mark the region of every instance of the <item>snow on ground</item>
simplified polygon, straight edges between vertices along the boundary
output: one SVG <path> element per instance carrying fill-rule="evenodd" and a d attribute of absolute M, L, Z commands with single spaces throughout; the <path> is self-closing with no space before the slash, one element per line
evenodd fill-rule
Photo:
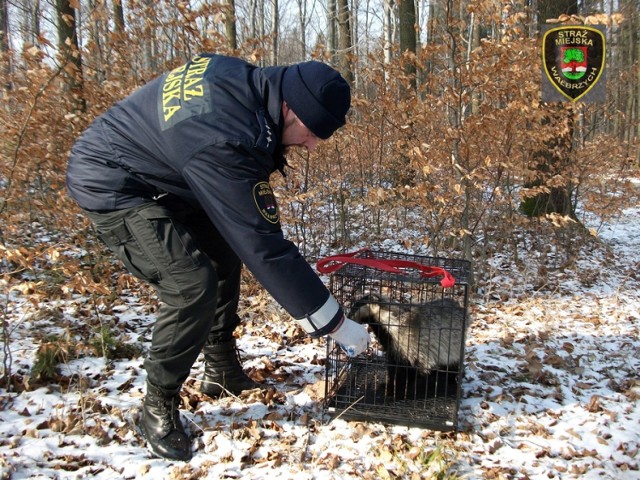
<path fill-rule="evenodd" d="M 599 270 L 597 279 L 589 278 L 585 286 L 564 277 L 557 290 L 499 302 L 479 302 L 471 334 L 461 413 L 465 427 L 457 446 L 461 453 L 456 464 L 471 478 L 581 478 L 640 479 L 640 410 L 637 403 L 640 398 L 640 299 L 637 269 L 640 264 L 640 208 L 630 208 L 616 225 L 607 226 L 599 236 L 611 246 L 611 255 L 602 262 L 594 262 L 592 257 L 577 262 L 586 269 L 609 263 L 609 269 Z"/>
<path fill-rule="evenodd" d="M 198 363 L 184 389 L 183 419 L 194 439 L 194 457 L 188 464 L 155 459 L 144 445 L 135 426 L 144 387 L 142 359 L 108 361 L 88 355 L 62 363 L 64 382 L 18 392 L 0 391 L 0 479 L 54 478 L 139 479 L 183 478 L 304 479 L 341 479 L 430 478 L 448 472 L 467 479 L 640 479 L 640 293 L 640 208 L 629 208 L 615 224 L 605 226 L 598 234 L 607 247 L 579 257 L 577 271 L 557 272 L 548 286 L 527 286 L 528 278 L 498 277 L 491 291 L 474 299 L 472 326 L 467 341 L 466 368 L 460 412 L 460 433 L 448 434 L 407 427 L 326 419 L 321 412 L 324 345 L 300 335 L 277 306 L 259 296 L 245 301 L 243 315 L 248 319 L 239 342 L 252 375 L 268 380 L 278 391 L 212 401 L 199 395 L 197 379 L 202 365 Z M 74 301 L 33 303 L 14 290 L 7 299 L 4 361 L 14 374 L 27 375 L 35 360 L 34 332 L 58 333 L 79 332 L 90 300 L 78 296 Z M 147 346 L 153 319 L 147 302 L 132 296 L 109 315 L 130 338 L 129 342 Z"/>

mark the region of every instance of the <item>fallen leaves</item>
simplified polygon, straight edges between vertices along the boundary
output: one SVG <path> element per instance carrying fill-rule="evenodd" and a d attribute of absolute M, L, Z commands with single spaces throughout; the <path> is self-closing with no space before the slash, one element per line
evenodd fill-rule
<path fill-rule="evenodd" d="M 460 415 L 465 431 L 450 438 L 417 429 L 400 430 L 373 423 L 334 421 L 326 423 L 320 408 L 324 393 L 324 344 L 307 338 L 270 298 L 252 283 L 240 311 L 244 322 L 240 329 L 242 353 L 249 375 L 276 387 L 213 400 L 200 394 L 196 371 L 182 389 L 183 420 L 190 430 L 199 459 L 197 464 L 170 467 L 161 474 L 167 478 L 252 478 L 253 472 L 287 472 L 338 478 L 366 480 L 390 479 L 446 478 L 447 473 L 470 473 L 470 477 L 521 479 L 542 477 L 577 478 L 593 471 L 638 472 L 639 441 L 634 430 L 640 387 L 636 372 L 638 316 L 619 299 L 577 294 L 574 299 L 547 293 L 524 298 L 509 293 L 506 301 L 489 301 L 479 306 L 469 339 Z M 79 369 L 80 360 L 69 348 L 63 366 L 75 376 L 35 398 L 59 397 L 61 406 L 21 403 L 37 385 L 28 385 L 20 396 L 1 399 L 4 415 L 15 414 L 2 428 L 17 422 L 21 431 L 7 434 L 0 445 L 17 451 L 30 441 L 42 445 L 62 437 L 58 451 L 46 453 L 52 464 L 66 458 L 78 476 L 97 468 L 121 467 L 91 464 L 96 454 L 86 454 L 86 462 L 76 454 L 80 443 L 122 448 L 138 459 L 149 458 L 135 424 L 142 395 L 142 356 L 120 367 L 117 359 L 85 371 Z M 16 349 L 16 377 L 28 371 L 25 352 L 34 353 L 39 340 L 46 344 L 44 333 L 62 327 L 70 330 L 74 348 L 86 346 L 98 327 L 97 315 L 124 336 L 148 346 L 156 306 L 150 294 L 120 274 L 120 289 L 134 288 L 116 302 L 102 296 L 94 303 L 81 298 L 67 303 L 49 302 L 39 290 L 25 298 L 23 328 L 15 328 L 14 337 L 31 339 L 29 346 Z M 158 471 L 143 460 L 129 476 L 154 476 Z M 25 292 L 41 289 L 40 278 L 23 278 Z M 65 254 L 52 251 L 46 256 L 58 266 L 64 265 Z M 75 296 L 90 284 L 80 282 L 68 291 Z M 85 362 L 95 360 L 96 350 L 83 349 Z M 523 459 L 517 470 L 508 462 L 515 457 Z M 18 286 L 18 279 L 5 276 L 0 280 Z M 34 343 L 33 332 L 42 333 Z"/>
<path fill-rule="evenodd" d="M 601 412 L 603 409 L 601 403 L 601 397 L 597 395 L 593 395 L 590 399 L 588 403 L 585 408 L 589 412 L 594 413 Z"/>

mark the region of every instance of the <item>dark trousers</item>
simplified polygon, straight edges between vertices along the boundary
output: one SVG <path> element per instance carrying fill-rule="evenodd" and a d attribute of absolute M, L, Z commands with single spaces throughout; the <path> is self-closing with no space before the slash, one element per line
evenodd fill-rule
<path fill-rule="evenodd" d="M 86 212 L 97 228 L 100 237 L 134 276 L 152 284 L 161 302 L 153 332 L 151 348 L 144 363 L 149 382 L 161 388 L 172 389 L 180 387 L 189 375 L 192 366 L 206 342 L 218 343 L 230 340 L 239 320 L 237 313 L 242 263 L 202 210 L 196 209 L 174 197 L 166 197 L 157 202 L 153 202 L 127 209 L 109 212 Z"/>

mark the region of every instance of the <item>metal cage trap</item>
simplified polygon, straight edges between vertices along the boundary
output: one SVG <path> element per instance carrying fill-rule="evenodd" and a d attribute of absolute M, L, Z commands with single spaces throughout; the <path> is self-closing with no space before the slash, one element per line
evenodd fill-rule
<path fill-rule="evenodd" d="M 354 253 L 329 257 L 318 262 L 318 270 L 330 274 L 330 289 L 351 319 L 368 324 L 373 337 L 367 352 L 354 358 L 348 357 L 336 343 L 328 336 L 324 411 L 334 417 L 422 427 L 443 431 L 457 430 L 466 332 L 468 325 L 468 284 L 470 265 L 469 261 L 376 251 L 365 249 Z"/>

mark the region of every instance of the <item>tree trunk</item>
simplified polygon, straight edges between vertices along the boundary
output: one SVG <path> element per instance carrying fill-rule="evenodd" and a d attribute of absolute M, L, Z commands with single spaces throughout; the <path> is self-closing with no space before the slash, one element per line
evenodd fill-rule
<path fill-rule="evenodd" d="M 536 177 L 533 182 L 526 184 L 525 187 L 530 188 L 545 186 L 548 191 L 526 198 L 521 205 L 521 211 L 529 216 L 535 217 L 555 213 L 575 218 L 575 210 L 571 200 L 572 194 L 572 184 L 566 172 L 571 160 L 572 151 L 573 135 L 575 128 L 572 108 L 569 114 L 565 110 L 550 111 L 547 117 L 547 122 L 556 125 L 556 135 L 545 142 L 545 148 L 534 153 L 533 158 L 536 168 Z M 563 185 L 547 185 L 550 179 L 562 177 L 564 174 L 565 179 Z"/>
<path fill-rule="evenodd" d="M 0 0 L 0 61 L 2 64 L 2 74 L 5 78 L 3 87 L 6 91 L 10 91 L 12 88 L 11 78 L 12 66 L 9 38 L 9 16 L 7 0 Z"/>
<path fill-rule="evenodd" d="M 254 39 L 258 37 L 257 24 L 257 10 L 258 6 L 257 4 L 257 0 L 250 0 L 248 8 L 249 14 L 249 37 Z"/>
<path fill-rule="evenodd" d="M 469 44 L 467 56 L 467 61 L 471 63 L 471 54 L 474 50 L 480 46 L 480 26 L 476 15 L 472 13 L 471 16 L 469 28 L 470 29 L 469 40 Z M 474 115 L 478 113 L 480 104 L 480 96 L 478 92 L 474 90 L 472 93 L 471 112 Z"/>
<path fill-rule="evenodd" d="M 249 4 L 250 14 L 250 37 L 257 43 L 264 44 L 265 28 L 265 10 L 264 1 L 251 0 Z M 261 55 L 256 64 L 260 66 L 265 66 L 265 58 Z"/>
<path fill-rule="evenodd" d="M 279 9 L 278 0 L 271 0 L 271 17 L 272 21 L 271 34 L 271 43 L 272 41 L 271 50 L 271 65 L 278 65 L 279 32 Z"/>
<path fill-rule="evenodd" d="M 301 53 L 300 57 L 302 60 L 306 59 L 307 44 L 306 43 L 306 31 L 307 19 L 306 12 L 307 12 L 305 0 L 298 0 L 299 14 L 300 31 L 301 45 Z"/>
<path fill-rule="evenodd" d="M 39 45 L 40 41 L 39 40 L 41 31 L 40 26 L 41 17 L 40 4 L 40 0 L 26 0 L 22 2 L 23 13 L 22 34 L 23 45 Z"/>
<path fill-rule="evenodd" d="M 437 13 L 436 8 L 433 2 L 429 2 L 427 8 L 427 20 L 426 37 L 425 41 L 427 46 L 432 47 L 436 45 L 436 29 L 437 25 L 436 16 Z M 429 56 L 423 68 L 423 72 L 425 77 L 427 77 L 433 73 L 433 61 L 431 56 Z"/>
<path fill-rule="evenodd" d="M 637 2 L 628 1 L 625 7 L 626 13 L 626 32 L 624 44 L 620 46 L 626 50 L 626 54 L 625 69 L 635 70 L 636 74 L 630 76 L 630 81 L 624 83 L 626 101 L 625 108 L 625 117 L 627 120 L 627 126 L 624 141 L 629 144 L 633 144 L 634 140 L 638 138 L 637 133 L 640 126 L 638 119 L 638 108 L 640 88 L 639 74 L 640 70 L 640 34 L 638 31 L 640 24 Z"/>
<path fill-rule="evenodd" d="M 327 5 L 327 24 L 328 28 L 327 49 L 332 63 L 337 63 L 336 58 L 336 53 L 338 49 L 338 43 L 337 10 L 337 0 L 328 0 Z"/>
<path fill-rule="evenodd" d="M 352 44 L 351 27 L 351 16 L 348 4 L 348 0 L 338 0 L 338 15 L 339 37 L 339 63 L 341 72 L 345 79 L 352 85 L 354 78 L 351 57 Z"/>
<path fill-rule="evenodd" d="M 127 48 L 123 48 L 126 40 L 125 23 L 123 0 L 113 0 L 112 3 L 113 30 L 109 35 L 109 42 L 110 46 L 109 50 L 112 62 L 117 58 L 122 58 L 121 56 L 123 52 L 127 52 Z"/>
<path fill-rule="evenodd" d="M 359 8 L 354 8 L 352 11 L 352 38 L 353 58 L 358 59 L 360 56 L 361 52 L 359 48 L 360 42 L 360 35 L 359 24 L 360 26 Z M 356 89 L 360 86 L 359 77 L 359 71 L 357 62 L 352 61 L 353 81 L 353 85 Z"/>
<path fill-rule="evenodd" d="M 578 4 L 577 0 L 538 0 L 538 18 L 541 25 L 545 23 L 547 19 L 555 19 L 559 17 L 563 14 L 570 15 L 578 15 Z"/>
<path fill-rule="evenodd" d="M 398 6 L 399 8 L 399 26 L 400 48 L 401 55 L 408 52 L 412 54 L 403 67 L 404 71 L 411 79 L 411 86 L 414 91 L 416 87 L 416 66 L 414 60 L 417 50 L 417 41 L 415 5 L 414 0 L 399 0 Z"/>
<path fill-rule="evenodd" d="M 228 47 L 233 51 L 237 50 L 236 20 L 235 13 L 235 0 L 225 0 L 225 29 Z"/>
<path fill-rule="evenodd" d="M 640 32 L 640 14 L 636 9 L 634 16 L 635 22 L 634 20 L 635 25 L 634 32 L 635 32 L 634 43 L 635 44 L 629 47 L 635 50 L 635 58 L 636 72 L 635 79 L 636 85 L 635 106 L 634 113 L 631 124 L 636 126 L 635 138 L 640 140 Z M 636 162 L 640 165 L 640 148 L 636 148 Z M 633 90 L 631 90 L 630 94 L 633 94 Z"/>
<path fill-rule="evenodd" d="M 105 67 L 109 62 L 109 47 L 103 47 L 103 34 L 105 29 L 103 25 L 103 15 L 98 11 L 104 6 L 95 0 L 87 0 L 88 10 L 91 14 L 82 24 L 87 31 L 90 41 L 88 44 L 94 47 L 89 50 L 90 57 L 93 61 L 93 70 L 95 73 L 95 78 L 101 85 L 105 79 Z"/>
<path fill-rule="evenodd" d="M 383 24 L 384 34 L 384 61 L 387 65 L 390 63 L 392 58 L 393 34 L 394 29 L 393 24 L 393 0 L 384 0 L 384 20 Z"/>
<path fill-rule="evenodd" d="M 67 88 L 73 97 L 74 102 L 78 111 L 86 111 L 86 101 L 84 97 L 83 84 L 82 59 L 78 44 L 76 28 L 76 16 L 75 9 L 71 6 L 71 2 L 67 0 L 56 0 L 58 43 L 59 54 L 62 67 Z"/>
<path fill-rule="evenodd" d="M 113 0 L 112 4 L 112 8 L 114 25 L 114 33 L 119 34 L 123 34 L 125 30 L 125 24 L 124 11 L 122 3 L 122 0 Z"/>
<path fill-rule="evenodd" d="M 142 40 L 144 43 L 144 66 L 147 71 L 146 74 L 156 71 L 157 63 L 156 27 L 151 22 L 147 22 L 145 28 L 145 34 Z M 143 0 L 146 11 L 151 12 L 155 7 L 155 0 Z"/>
<path fill-rule="evenodd" d="M 545 143 L 545 148 L 534 153 L 533 160 L 536 170 L 533 180 L 524 186 L 528 188 L 546 187 L 546 191 L 527 198 L 521 203 L 521 211 L 529 216 L 535 217 L 555 213 L 575 218 L 575 210 L 571 200 L 572 192 L 572 184 L 567 169 L 571 159 L 574 128 L 573 109 L 566 110 L 562 107 L 547 105 L 548 112 L 541 125 L 557 125 L 553 130 L 557 132 L 554 137 L 548 139 Z M 538 18 L 542 24 L 548 19 L 554 19 L 563 14 L 571 15 L 578 13 L 577 0 L 538 0 Z M 564 183 L 560 184 L 547 185 L 550 179 L 565 178 Z"/>

